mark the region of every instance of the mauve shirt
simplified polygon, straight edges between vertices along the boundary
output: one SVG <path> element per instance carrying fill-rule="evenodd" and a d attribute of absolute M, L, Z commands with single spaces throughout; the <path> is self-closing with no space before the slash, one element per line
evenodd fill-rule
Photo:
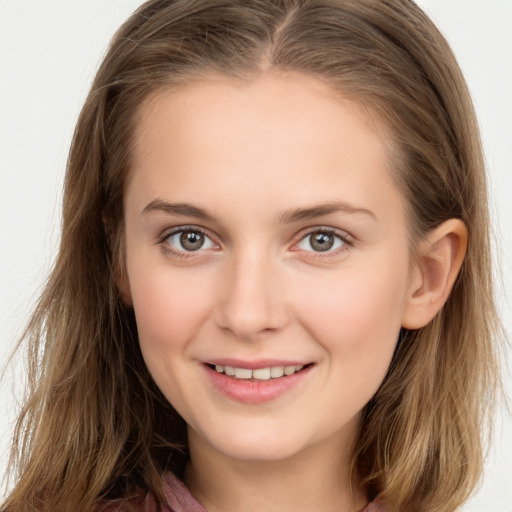
<path fill-rule="evenodd" d="M 193 497 L 183 482 L 171 473 L 166 473 L 164 477 L 164 492 L 167 500 L 167 504 L 169 508 L 167 512 L 207 512 L 203 505 Z M 374 502 L 367 505 L 361 512 L 386 512 L 386 508 L 381 502 Z"/>

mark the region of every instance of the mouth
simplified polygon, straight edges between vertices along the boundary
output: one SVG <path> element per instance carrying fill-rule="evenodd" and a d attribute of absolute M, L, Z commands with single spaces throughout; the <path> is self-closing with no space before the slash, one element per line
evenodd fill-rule
<path fill-rule="evenodd" d="M 205 363 L 208 367 L 220 374 L 223 374 L 234 379 L 239 380 L 252 381 L 257 382 L 273 380 L 291 376 L 312 366 L 314 364 L 312 363 L 301 365 L 271 366 L 254 369 L 238 367 L 228 365 L 212 364 Z"/>
<path fill-rule="evenodd" d="M 250 404 L 258 404 L 272 401 L 283 395 L 291 393 L 293 389 L 300 390 L 309 380 L 316 363 L 312 362 L 276 360 L 243 361 L 230 358 L 226 359 L 212 360 L 202 363 L 212 387 L 229 399 L 239 403 Z"/>

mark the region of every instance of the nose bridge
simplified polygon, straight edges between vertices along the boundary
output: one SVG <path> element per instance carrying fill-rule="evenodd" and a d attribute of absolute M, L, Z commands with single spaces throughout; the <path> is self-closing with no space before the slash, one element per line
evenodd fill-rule
<path fill-rule="evenodd" d="M 231 258 L 226 263 L 226 271 L 223 277 L 225 281 L 223 288 L 223 296 L 219 303 L 219 326 L 230 331 L 240 339 L 251 339 L 263 333 L 277 330 L 283 326 L 286 321 L 286 309 L 282 294 L 279 290 L 277 262 L 270 252 L 253 247 L 245 247 L 238 251 L 234 251 Z"/>

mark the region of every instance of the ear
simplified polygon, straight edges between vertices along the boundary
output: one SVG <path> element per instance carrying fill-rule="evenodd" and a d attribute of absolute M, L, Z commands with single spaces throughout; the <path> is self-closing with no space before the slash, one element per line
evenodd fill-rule
<path fill-rule="evenodd" d="M 467 229 L 463 222 L 457 219 L 449 219 L 432 231 L 425 240 L 420 242 L 415 261 L 413 265 L 408 293 L 402 316 L 402 327 L 409 329 L 418 329 L 428 324 L 441 309 L 448 298 L 461 267 L 466 253 L 468 236 Z"/>

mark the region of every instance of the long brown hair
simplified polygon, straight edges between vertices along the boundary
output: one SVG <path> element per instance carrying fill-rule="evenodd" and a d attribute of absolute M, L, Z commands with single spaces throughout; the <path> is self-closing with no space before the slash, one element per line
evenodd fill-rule
<path fill-rule="evenodd" d="M 137 490 L 163 502 L 161 474 L 168 469 L 180 474 L 187 454 L 184 423 L 156 387 L 146 369 L 140 353 L 133 310 L 124 304 L 115 280 L 123 270 L 123 194 L 129 175 L 136 114 L 144 99 L 157 90 L 186 83 L 213 74 L 249 79 L 267 71 L 293 71 L 316 77 L 372 112 L 390 133 L 396 181 L 409 207 L 411 238 L 415 241 L 449 218 L 460 218 L 470 231 L 467 256 L 445 308 L 424 328 L 414 331 L 402 330 L 389 372 L 376 395 L 365 408 L 353 462 L 370 499 L 380 496 L 393 511 L 452 511 L 465 501 L 479 479 L 482 467 L 481 431 L 496 390 L 497 374 L 494 340 L 499 327 L 493 299 L 485 170 L 477 124 L 467 87 L 446 40 L 412 0 L 150 0 L 131 16 L 115 36 L 97 74 L 78 121 L 68 161 L 64 195 L 61 245 L 55 266 L 24 336 L 29 344 L 29 390 L 15 431 L 12 466 L 17 472 L 15 486 L 3 507 L 10 512 L 33 510 L 95 510 L 105 497 L 122 498 Z"/>

